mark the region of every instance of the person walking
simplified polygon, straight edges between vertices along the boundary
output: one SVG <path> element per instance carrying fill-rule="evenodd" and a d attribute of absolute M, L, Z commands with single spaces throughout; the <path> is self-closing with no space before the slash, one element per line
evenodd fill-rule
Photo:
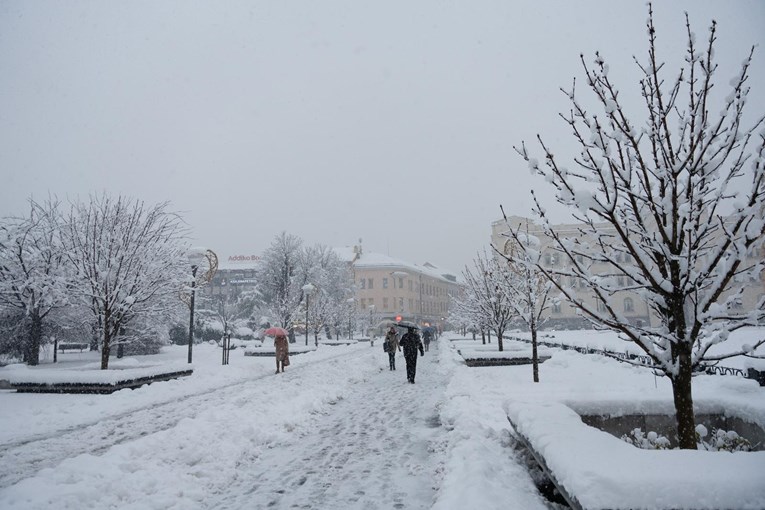
<path fill-rule="evenodd" d="M 407 332 L 402 338 L 398 344 L 403 348 L 403 353 L 405 358 L 407 374 L 407 379 L 409 383 L 414 384 L 415 382 L 417 355 L 418 350 L 420 355 L 424 357 L 424 351 L 422 342 L 419 335 L 414 328 L 408 328 Z"/>
<path fill-rule="evenodd" d="M 395 360 L 396 350 L 400 351 L 401 349 L 399 346 L 398 336 L 395 330 L 395 327 L 391 326 L 389 330 L 386 334 L 385 341 L 385 351 L 388 353 L 390 370 L 396 370 L 395 365 Z"/>
<path fill-rule="evenodd" d="M 275 336 L 274 341 L 276 364 L 276 373 L 284 372 L 284 367 L 289 366 L 289 355 L 288 340 L 286 336 L 281 334 Z"/>
<path fill-rule="evenodd" d="M 423 335 L 424 349 L 425 351 L 429 351 L 429 345 L 433 338 L 433 330 L 431 327 L 427 327 L 423 329 Z"/>

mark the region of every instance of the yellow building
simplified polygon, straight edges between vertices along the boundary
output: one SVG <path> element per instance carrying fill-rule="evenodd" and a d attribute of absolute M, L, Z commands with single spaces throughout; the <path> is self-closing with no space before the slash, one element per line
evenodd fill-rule
<path fill-rule="evenodd" d="M 451 296 L 458 295 L 461 288 L 456 275 L 429 263 L 419 265 L 403 261 L 383 254 L 363 252 L 360 245 L 352 248 L 336 250 L 340 257 L 350 263 L 355 284 L 355 305 L 359 313 L 372 313 L 378 320 L 399 318 L 421 324 L 427 323 L 431 325 L 442 324 L 448 316 Z"/>

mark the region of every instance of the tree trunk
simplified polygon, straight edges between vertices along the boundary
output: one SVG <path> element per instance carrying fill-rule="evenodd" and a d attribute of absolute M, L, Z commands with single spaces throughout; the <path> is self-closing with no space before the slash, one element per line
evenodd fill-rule
<path fill-rule="evenodd" d="M 673 395 L 676 414 L 678 444 L 681 449 L 697 449 L 697 445 L 695 433 L 695 418 L 693 406 L 690 353 L 682 353 L 679 357 L 679 368 L 677 376 L 671 378 L 673 391 Z"/>
<path fill-rule="evenodd" d="M 31 324 L 27 347 L 27 363 L 34 366 L 39 364 L 40 347 L 42 334 L 42 319 L 37 311 L 33 311 L 31 315 Z"/>
<path fill-rule="evenodd" d="M 537 337 L 537 330 L 535 321 L 532 320 L 530 327 L 531 332 L 532 344 L 532 355 L 533 377 L 533 382 L 538 383 L 539 381 L 539 364 L 538 360 Z"/>
<path fill-rule="evenodd" d="M 486 344 L 485 330 L 482 329 L 481 332 L 482 340 L 482 344 Z"/>
<path fill-rule="evenodd" d="M 109 318 L 110 315 L 108 309 L 105 313 L 103 324 L 103 340 L 101 348 L 101 370 L 104 370 L 108 369 L 110 350 Z"/>
<path fill-rule="evenodd" d="M 501 329 L 497 329 L 496 332 L 497 339 L 498 345 L 498 351 L 501 352 L 503 351 L 503 330 Z"/>

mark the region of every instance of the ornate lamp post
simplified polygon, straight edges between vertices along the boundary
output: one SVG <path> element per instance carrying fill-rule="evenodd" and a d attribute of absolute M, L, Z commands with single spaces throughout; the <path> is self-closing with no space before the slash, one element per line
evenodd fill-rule
<path fill-rule="evenodd" d="M 217 270 L 218 262 L 217 256 L 210 250 L 203 248 L 192 248 L 187 252 L 187 257 L 191 267 L 192 278 L 189 290 L 185 289 L 181 291 L 181 299 L 189 306 L 190 312 L 189 328 L 188 351 L 188 363 L 192 363 L 193 351 L 194 322 L 195 300 L 196 288 L 202 286 L 211 281 L 213 276 Z M 200 268 L 204 270 L 201 273 Z"/>
<path fill-rule="evenodd" d="M 305 309 L 306 309 L 305 318 L 305 345 L 308 346 L 308 325 L 309 303 L 309 298 L 311 294 L 315 288 L 311 283 L 308 283 L 301 288 L 305 296 L 306 300 Z M 316 343 L 318 347 L 318 339 Z"/>

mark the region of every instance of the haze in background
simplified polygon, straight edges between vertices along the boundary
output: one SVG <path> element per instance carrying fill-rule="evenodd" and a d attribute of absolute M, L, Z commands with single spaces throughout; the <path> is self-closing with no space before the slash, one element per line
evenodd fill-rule
<path fill-rule="evenodd" d="M 0 215 L 25 214 L 27 197 L 44 198 L 49 193 L 71 198 L 95 192 L 123 193 L 151 202 L 170 201 L 192 227 L 193 243 L 206 246 L 223 255 L 259 254 L 282 229 L 311 243 L 351 246 L 363 238 L 364 249 L 419 263 L 429 261 L 458 272 L 489 240 L 491 222 L 499 217 L 500 202 L 509 214 L 529 215 L 532 186 L 543 195 L 550 190 L 531 173 L 511 147 L 542 133 L 558 154 L 574 149 L 558 113 L 569 108 L 558 87 L 569 87 L 574 76 L 581 78 L 579 53 L 591 63 L 598 48 L 604 55 L 623 94 L 640 106 L 634 55 L 646 58 L 645 1 L 483 1 L 297 2 L 86 1 L 0 1 Z M 719 24 L 720 96 L 752 44 L 759 44 L 751 74 L 750 119 L 765 112 L 765 2 L 659 1 L 654 5 L 662 57 L 676 61 L 684 55 L 685 9 L 701 42 L 713 17 Z"/>

